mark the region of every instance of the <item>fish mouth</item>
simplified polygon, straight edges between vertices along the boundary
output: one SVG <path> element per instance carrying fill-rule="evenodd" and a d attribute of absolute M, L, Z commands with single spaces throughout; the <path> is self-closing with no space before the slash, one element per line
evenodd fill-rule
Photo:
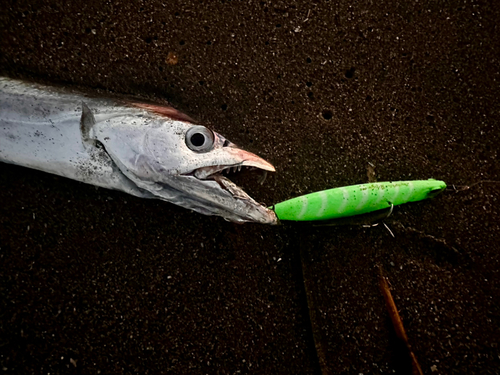
<path fill-rule="evenodd" d="M 223 175 L 236 174 L 241 172 L 257 170 L 263 171 L 259 179 L 258 183 L 263 184 L 270 169 L 264 169 L 254 166 L 245 165 L 241 162 L 240 164 L 230 165 L 220 165 L 209 167 L 203 167 L 196 170 L 193 175 L 200 180 L 214 180 L 219 184 L 221 188 L 231 193 L 234 198 L 243 200 L 252 199 L 244 190 Z"/>
<path fill-rule="evenodd" d="M 262 170 L 262 181 L 259 181 L 259 183 L 263 183 L 268 171 L 275 172 L 275 168 L 269 163 L 262 159 L 260 160 L 246 160 L 242 162 L 234 164 L 224 165 L 220 165 L 203 167 L 199 168 L 194 171 L 194 175 L 196 178 L 204 180 L 209 178 L 216 179 L 220 178 L 224 174 L 228 175 L 231 173 L 237 173 L 243 170 Z"/>
<path fill-rule="evenodd" d="M 250 171 L 257 171 L 258 181 L 262 185 L 264 182 L 268 172 L 275 172 L 274 166 L 257 156 L 253 154 L 240 149 L 236 149 L 239 157 L 245 160 L 231 164 L 224 164 L 202 167 L 198 168 L 191 173 L 192 176 L 201 181 L 215 181 L 222 190 L 230 194 L 234 200 L 238 202 L 238 208 L 233 213 L 239 216 L 241 220 L 236 220 L 241 222 L 250 221 L 268 224 L 277 224 L 278 220 L 274 211 L 268 209 L 266 205 L 258 203 L 241 188 L 228 178 L 229 175 L 246 177 L 255 173 Z"/>

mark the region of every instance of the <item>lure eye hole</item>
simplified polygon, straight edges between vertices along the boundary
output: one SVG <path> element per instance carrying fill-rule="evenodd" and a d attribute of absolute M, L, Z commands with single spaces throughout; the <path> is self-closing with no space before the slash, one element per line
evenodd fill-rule
<path fill-rule="evenodd" d="M 185 137 L 186 144 L 192 151 L 199 152 L 205 152 L 209 151 L 213 148 L 214 142 L 214 135 L 212 131 L 203 126 L 192 126 L 186 133 L 186 139 Z"/>

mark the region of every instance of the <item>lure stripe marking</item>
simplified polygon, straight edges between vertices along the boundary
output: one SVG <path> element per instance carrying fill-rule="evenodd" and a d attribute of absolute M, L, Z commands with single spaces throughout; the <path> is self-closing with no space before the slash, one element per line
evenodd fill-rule
<path fill-rule="evenodd" d="M 322 217 L 324 214 L 328 206 L 328 196 L 326 191 L 320 191 L 318 194 L 321 199 L 321 206 L 318 212 L 317 217 Z"/>
<path fill-rule="evenodd" d="M 339 213 L 343 213 L 347 205 L 349 197 L 349 193 L 346 188 L 341 188 L 341 193 L 342 191 L 343 198 L 342 202 L 337 211 Z"/>
<path fill-rule="evenodd" d="M 395 188 L 394 189 L 394 195 L 393 193 L 392 199 L 389 200 L 390 204 L 395 204 L 397 198 L 399 194 L 400 188 L 399 184 L 396 184 Z"/>
<path fill-rule="evenodd" d="M 382 201 L 384 197 L 386 192 L 386 188 L 382 187 L 381 188 L 377 190 L 377 198 L 375 202 L 374 201 L 374 206 L 378 206 L 381 201 Z"/>
<path fill-rule="evenodd" d="M 307 196 L 302 196 L 301 198 L 302 206 L 300 211 L 298 215 L 297 216 L 299 219 L 300 220 L 304 217 L 307 212 L 308 207 L 309 203 Z"/>
<path fill-rule="evenodd" d="M 408 185 L 409 191 L 406 197 L 405 196 L 405 200 L 409 199 L 412 195 L 414 191 L 414 184 L 411 182 L 410 181 Z"/>
<path fill-rule="evenodd" d="M 367 189 L 363 190 L 362 189 L 362 193 L 363 197 L 360 202 L 356 208 L 356 211 L 358 211 L 362 209 L 366 204 L 368 200 L 369 196 L 368 191 Z"/>

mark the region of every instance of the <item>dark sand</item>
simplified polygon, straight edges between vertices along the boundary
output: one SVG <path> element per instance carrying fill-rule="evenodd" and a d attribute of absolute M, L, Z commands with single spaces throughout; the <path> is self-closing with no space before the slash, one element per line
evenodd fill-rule
<path fill-rule="evenodd" d="M 251 2 L 143 1 L 101 2 L 5 0 L 0 13 L 0 72 L 5 75 L 170 101 L 173 105 L 245 148 L 271 161 L 278 171 L 261 186 L 251 180 L 244 183 L 245 190 L 260 201 L 271 203 L 321 189 L 367 182 L 367 165 L 374 164 L 378 181 L 437 178 L 458 186 L 477 184 L 460 192 L 447 191 L 435 200 L 402 206 L 386 222 L 395 238 L 381 225 L 375 228 L 236 225 L 215 217 L 206 217 L 162 202 L 142 200 L 20 167 L 0 163 L 0 371 L 7 374 L 252 373 L 306 374 L 323 372 L 353 374 L 408 373 L 408 364 L 392 329 L 378 285 L 378 265 L 382 266 L 392 285 L 394 297 L 416 355 L 426 374 L 498 374 L 500 366 L 500 239 L 500 184 L 480 181 L 499 181 L 500 13 L 498 6 L 476 1 L 422 2 L 389 1 Z"/>

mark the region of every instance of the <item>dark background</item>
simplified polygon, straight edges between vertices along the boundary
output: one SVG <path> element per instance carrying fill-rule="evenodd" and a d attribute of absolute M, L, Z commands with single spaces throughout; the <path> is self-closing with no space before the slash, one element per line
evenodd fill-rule
<path fill-rule="evenodd" d="M 378 285 L 379 264 L 391 281 L 394 297 L 416 355 L 425 374 L 497 374 L 500 367 L 500 244 L 499 184 L 499 180 L 500 12 L 497 4 L 479 1 L 245 1 L 2 1 L 0 16 L 0 71 L 3 75 L 171 102 L 177 108 L 273 163 L 278 171 L 261 186 L 252 180 L 241 183 L 255 199 L 270 204 L 309 192 L 368 181 L 369 163 L 374 165 L 378 181 L 437 178 L 445 181 L 452 187 L 437 199 L 399 207 L 386 222 L 395 238 L 381 225 L 371 228 L 352 226 L 332 227 L 237 225 L 157 201 L 148 201 L 20 167 L 0 164 L 0 370 L 7 374 L 236 373 L 409 373 L 408 364 L 394 333 Z"/>

